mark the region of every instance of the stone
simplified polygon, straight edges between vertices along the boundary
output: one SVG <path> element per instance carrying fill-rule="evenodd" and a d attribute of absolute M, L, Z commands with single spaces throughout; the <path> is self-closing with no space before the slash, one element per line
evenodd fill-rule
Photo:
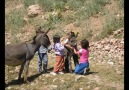
<path fill-rule="evenodd" d="M 81 75 L 80 75 L 76 77 L 75 76 L 75 80 L 76 82 L 81 79 L 85 77 Z"/>
<path fill-rule="evenodd" d="M 114 62 L 109 61 L 108 64 L 113 65 L 114 65 Z"/>
<path fill-rule="evenodd" d="M 32 5 L 28 7 L 27 12 L 28 10 L 28 16 L 30 17 L 34 17 L 40 14 L 42 10 L 41 9 L 39 5 L 37 3 L 36 5 Z"/>
<path fill-rule="evenodd" d="M 97 87 L 92 90 L 100 90 L 100 87 Z"/>
<path fill-rule="evenodd" d="M 122 75 L 122 72 L 120 71 L 116 71 L 117 74 Z"/>

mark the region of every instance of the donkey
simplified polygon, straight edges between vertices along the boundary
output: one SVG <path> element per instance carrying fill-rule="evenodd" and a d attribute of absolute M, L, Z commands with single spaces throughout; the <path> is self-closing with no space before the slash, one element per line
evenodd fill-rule
<path fill-rule="evenodd" d="M 79 64 L 78 59 L 78 55 L 76 55 L 72 49 L 68 47 L 65 46 L 65 71 L 67 72 L 71 72 L 72 74 L 72 66 L 71 59 L 73 56 L 74 64 L 75 66 Z M 77 48 L 77 38 L 78 32 L 75 36 L 74 32 L 71 32 L 70 38 L 67 44 L 73 47 Z"/>
<path fill-rule="evenodd" d="M 34 55 L 41 45 L 45 46 L 43 47 L 49 47 L 51 45 L 48 35 L 47 37 L 47 33 L 48 33 L 50 29 L 47 30 L 47 31 L 43 33 L 41 32 L 37 32 L 36 36 L 34 38 L 33 36 L 33 41 L 31 42 L 24 42 L 19 44 L 13 45 L 6 45 L 5 48 L 5 64 L 9 66 L 16 66 L 21 65 L 19 72 L 18 81 L 21 79 L 21 75 L 23 71 L 23 68 L 25 72 L 24 75 L 24 82 L 30 83 L 29 82 L 27 78 L 28 70 L 30 61 L 31 61 L 34 56 Z"/>

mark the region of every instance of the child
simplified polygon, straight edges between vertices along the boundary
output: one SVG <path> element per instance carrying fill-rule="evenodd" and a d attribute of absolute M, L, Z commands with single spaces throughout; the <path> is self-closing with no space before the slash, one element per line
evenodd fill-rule
<path fill-rule="evenodd" d="M 44 72 L 45 74 L 47 72 L 48 58 L 47 52 L 50 52 L 52 48 L 51 47 L 50 45 L 48 48 L 47 48 L 41 45 L 39 49 L 38 50 L 38 69 L 40 73 Z M 42 29 L 38 29 L 37 33 L 40 32 L 44 33 L 45 32 L 40 30 Z M 43 71 L 42 68 L 42 60 L 43 62 Z"/>
<path fill-rule="evenodd" d="M 49 73 L 55 76 L 56 75 L 59 73 L 60 74 L 65 74 L 62 72 L 64 68 L 64 47 L 60 42 L 60 36 L 58 35 L 54 35 L 53 37 L 53 41 L 54 43 L 53 48 L 55 52 L 56 57 L 56 61 L 53 72 Z"/>
<path fill-rule="evenodd" d="M 48 58 L 47 51 L 48 53 L 51 49 L 51 46 L 47 48 L 45 48 L 45 47 L 41 45 L 38 51 L 38 69 L 40 73 L 44 72 L 45 74 L 47 72 Z M 43 71 L 42 68 L 42 60 L 43 62 Z"/>
<path fill-rule="evenodd" d="M 89 70 L 90 70 L 89 67 L 89 63 L 88 59 L 89 55 L 89 49 L 88 51 L 89 46 L 89 42 L 85 39 L 84 38 L 81 42 L 81 49 L 79 51 L 76 49 L 74 49 L 74 53 L 78 54 L 80 57 L 79 65 L 77 65 L 75 69 L 74 74 L 81 74 L 85 75 L 88 74 Z"/>

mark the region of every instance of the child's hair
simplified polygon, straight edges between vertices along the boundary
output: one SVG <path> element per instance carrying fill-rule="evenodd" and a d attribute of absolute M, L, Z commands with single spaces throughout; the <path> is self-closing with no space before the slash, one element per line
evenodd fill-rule
<path fill-rule="evenodd" d="M 88 40 L 84 39 L 81 41 L 81 47 L 85 49 L 88 49 L 89 45 L 89 44 Z"/>
<path fill-rule="evenodd" d="M 58 35 L 54 35 L 53 38 L 53 42 L 56 43 L 60 42 L 60 36 Z"/>

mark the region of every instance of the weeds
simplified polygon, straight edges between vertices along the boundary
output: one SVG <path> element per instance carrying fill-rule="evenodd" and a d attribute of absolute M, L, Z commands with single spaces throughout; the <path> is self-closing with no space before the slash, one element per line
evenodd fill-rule
<path fill-rule="evenodd" d="M 5 20 L 6 24 L 5 22 L 6 30 L 11 30 L 13 35 L 14 34 L 15 34 L 21 30 L 21 29 L 24 25 L 24 23 L 23 18 L 26 12 L 24 9 L 18 9 L 20 10 L 13 9 L 12 12 L 11 10 L 9 14 L 5 16 L 6 19 Z"/>
<path fill-rule="evenodd" d="M 124 9 L 124 0 L 114 0 L 117 1 L 118 5 L 118 6 L 120 9 Z"/>
<path fill-rule="evenodd" d="M 85 2 L 84 6 L 79 9 L 75 12 L 75 16 L 78 20 L 82 20 L 86 19 L 91 16 L 98 13 L 102 8 L 102 6 L 103 6 L 108 2 L 110 1 L 108 0 L 91 0 L 93 1 Z"/>
<path fill-rule="evenodd" d="M 36 3 L 37 0 L 24 0 L 24 4 L 25 8 L 29 7 L 31 5 L 37 4 Z"/>
<path fill-rule="evenodd" d="M 110 14 L 108 14 L 105 19 L 106 19 L 105 22 L 104 24 L 103 22 L 103 31 L 100 33 L 98 33 L 100 34 L 95 37 L 95 40 L 99 40 L 109 36 L 110 35 L 114 34 L 113 33 L 113 31 L 115 31 L 122 27 L 124 27 L 124 17 L 123 16 L 118 19 L 117 18 L 117 17 Z M 115 38 L 119 38 L 122 37 L 122 34 L 115 36 Z"/>
<path fill-rule="evenodd" d="M 103 38 L 108 36 L 109 35 L 113 34 L 113 30 L 114 31 L 122 27 L 124 27 L 124 21 L 122 16 L 120 19 L 116 19 L 116 17 L 112 16 L 108 15 L 110 16 L 107 16 L 104 26 L 103 31 L 102 30 L 100 38 Z"/>

